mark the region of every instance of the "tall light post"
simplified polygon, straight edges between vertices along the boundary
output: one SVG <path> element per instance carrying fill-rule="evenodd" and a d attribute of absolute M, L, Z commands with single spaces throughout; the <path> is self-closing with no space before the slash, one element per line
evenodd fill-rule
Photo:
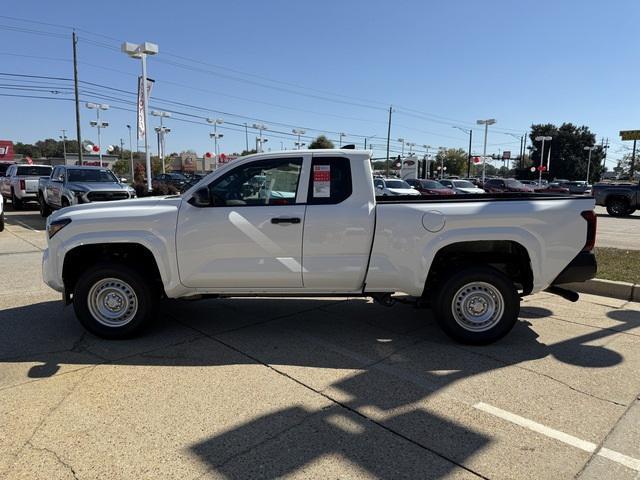
<path fill-rule="evenodd" d="M 67 140 L 66 133 L 66 129 L 62 129 L 61 132 L 62 132 L 62 136 L 59 137 L 62 139 L 63 145 L 63 153 L 64 163 L 66 166 L 67 162 L 66 143 L 66 138 Z"/>
<path fill-rule="evenodd" d="M 540 141 L 542 142 L 541 147 L 540 162 L 539 167 L 539 180 L 538 185 L 541 186 L 542 176 L 542 167 L 543 165 L 545 141 L 551 141 L 553 137 L 549 136 L 536 136 L 534 141 Z"/>
<path fill-rule="evenodd" d="M 471 156 L 472 142 L 472 138 L 473 130 L 469 128 L 469 129 L 464 128 L 456 126 L 451 127 L 459 130 L 469 135 L 468 155 L 467 170 L 467 178 L 470 178 L 471 162 L 472 154 Z"/>
<path fill-rule="evenodd" d="M 268 129 L 265 125 L 261 124 L 254 124 L 251 126 L 255 129 L 259 131 L 259 141 L 256 149 L 259 154 L 263 151 L 263 143 L 267 140 L 263 140 L 263 131 Z"/>
<path fill-rule="evenodd" d="M 342 145 L 343 137 L 346 137 L 347 135 L 346 133 L 340 132 L 339 135 L 339 147 L 343 146 Z"/>
<path fill-rule="evenodd" d="M 482 185 L 485 181 L 486 163 L 486 152 L 487 142 L 488 130 L 488 126 L 496 123 L 496 119 L 487 119 L 485 120 L 477 120 L 477 125 L 485 125 L 484 139 L 483 156 L 482 179 Z"/>
<path fill-rule="evenodd" d="M 136 44 L 125 41 L 122 45 L 122 51 L 132 58 L 141 59 L 142 67 L 142 83 L 143 111 L 144 133 L 144 138 L 146 161 L 147 187 L 150 193 L 152 190 L 152 181 L 151 158 L 148 142 L 148 98 L 147 73 L 146 60 L 148 55 L 154 55 L 158 53 L 158 45 L 149 42 L 145 42 L 141 44 Z"/>
<path fill-rule="evenodd" d="M 127 124 L 126 126 L 129 132 L 130 155 L 130 163 L 131 177 L 131 181 L 133 182 L 135 181 L 134 176 L 134 165 L 133 161 L 132 140 L 132 132 L 131 125 Z"/>
<path fill-rule="evenodd" d="M 586 146 L 585 145 L 584 150 L 588 150 L 588 159 L 587 166 L 586 183 L 589 184 L 589 178 L 591 159 L 592 151 L 597 148 L 599 147 L 595 146 Z"/>
<path fill-rule="evenodd" d="M 295 142 L 294 145 L 296 146 L 298 150 L 307 145 L 305 144 L 307 143 L 301 142 Z"/>
<path fill-rule="evenodd" d="M 96 121 L 91 121 L 90 125 L 97 128 L 98 136 L 98 145 L 99 159 L 100 167 L 103 167 L 102 151 L 101 136 L 101 129 L 109 126 L 109 122 L 104 122 L 100 120 L 100 111 L 109 109 L 109 105 L 105 104 L 98 104 L 90 102 L 85 104 L 88 109 L 96 109 L 97 119 Z"/>
<path fill-rule="evenodd" d="M 218 161 L 219 157 L 218 146 L 218 139 L 223 138 L 225 134 L 219 134 L 217 131 L 217 126 L 223 124 L 224 120 L 221 118 L 212 119 L 214 118 L 206 118 L 207 122 L 213 125 L 214 132 L 209 134 L 210 138 L 214 139 L 214 170 L 218 168 Z"/>
<path fill-rule="evenodd" d="M 163 118 L 171 118 L 171 113 L 163 111 L 152 110 L 150 115 L 160 118 L 160 126 L 155 129 L 158 135 L 158 146 L 159 144 L 158 155 L 161 163 L 162 169 L 162 173 L 165 173 L 165 134 L 170 132 L 170 128 L 165 128 L 163 124 Z"/>
<path fill-rule="evenodd" d="M 398 138 L 397 141 L 401 143 L 401 157 L 404 157 L 404 153 L 405 139 L 403 138 Z"/>
<path fill-rule="evenodd" d="M 417 146 L 416 145 L 415 143 L 411 142 L 407 142 L 407 147 L 409 147 L 409 156 L 413 155 L 413 147 Z"/>
<path fill-rule="evenodd" d="M 304 135 L 306 132 L 306 130 L 300 129 L 292 129 L 292 133 L 296 135 L 297 135 L 297 141 L 295 144 L 297 147 L 297 149 L 300 149 L 303 144 L 304 146 L 304 143 L 301 143 L 301 135 Z"/>

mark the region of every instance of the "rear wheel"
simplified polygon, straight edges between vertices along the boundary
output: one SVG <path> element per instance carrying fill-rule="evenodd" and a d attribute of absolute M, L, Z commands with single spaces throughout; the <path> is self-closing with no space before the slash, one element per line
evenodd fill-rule
<path fill-rule="evenodd" d="M 49 216 L 51 213 L 51 209 L 46 202 L 42 194 L 40 194 L 39 197 L 39 208 L 41 217 L 45 218 Z"/>
<path fill-rule="evenodd" d="M 517 291 L 512 281 L 498 270 L 488 267 L 470 267 L 450 276 L 444 283 L 436 295 L 434 310 L 439 326 L 452 338 L 463 343 L 479 345 L 492 343 L 506 335 L 514 326 L 519 314 L 519 299 Z"/>
<path fill-rule="evenodd" d="M 74 310 L 81 324 L 92 333 L 103 338 L 116 339 L 129 338 L 136 335 L 153 316 L 154 307 L 159 298 L 156 290 L 137 272 L 126 265 L 109 263 L 96 265 L 86 270 L 77 281 L 74 289 L 73 298 Z"/>
<path fill-rule="evenodd" d="M 14 210 L 22 210 L 23 206 L 23 202 L 20 199 L 19 200 L 15 194 L 15 192 L 12 188 L 11 195 L 12 193 L 12 203 Z"/>
<path fill-rule="evenodd" d="M 621 217 L 629 215 L 633 212 L 627 201 L 623 199 L 619 198 L 614 198 L 607 201 L 606 207 L 608 215 L 615 217 Z"/>

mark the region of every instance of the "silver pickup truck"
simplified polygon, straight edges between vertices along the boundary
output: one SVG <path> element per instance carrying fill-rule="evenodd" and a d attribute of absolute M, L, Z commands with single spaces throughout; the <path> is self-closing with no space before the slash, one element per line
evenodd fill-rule
<path fill-rule="evenodd" d="M 50 175 L 53 167 L 45 165 L 13 164 L 8 167 L 5 176 L 0 177 L 0 192 L 5 199 L 11 200 L 14 210 L 21 210 L 25 202 L 32 201 L 37 201 L 39 178 L 45 175 Z"/>
<path fill-rule="evenodd" d="M 135 189 L 122 182 L 109 170 L 101 167 L 67 166 L 55 166 L 49 177 L 40 178 L 38 188 L 38 199 L 42 218 L 50 215 L 51 211 L 74 205 L 87 203 L 130 199 L 136 197 Z"/>

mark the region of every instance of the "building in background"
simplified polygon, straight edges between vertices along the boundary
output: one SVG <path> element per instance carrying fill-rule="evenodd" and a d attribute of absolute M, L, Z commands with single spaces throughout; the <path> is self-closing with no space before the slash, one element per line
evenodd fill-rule
<path fill-rule="evenodd" d="M 13 142 L 9 140 L 0 140 L 0 162 L 14 162 L 15 160 Z"/>

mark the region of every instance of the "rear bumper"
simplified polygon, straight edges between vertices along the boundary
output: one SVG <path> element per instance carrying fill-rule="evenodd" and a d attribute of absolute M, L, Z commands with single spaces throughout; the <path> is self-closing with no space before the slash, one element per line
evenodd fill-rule
<path fill-rule="evenodd" d="M 597 272 L 597 264 L 595 256 L 592 252 L 580 252 L 572 261 L 556 278 L 552 283 L 552 285 L 581 282 L 594 278 Z"/>

